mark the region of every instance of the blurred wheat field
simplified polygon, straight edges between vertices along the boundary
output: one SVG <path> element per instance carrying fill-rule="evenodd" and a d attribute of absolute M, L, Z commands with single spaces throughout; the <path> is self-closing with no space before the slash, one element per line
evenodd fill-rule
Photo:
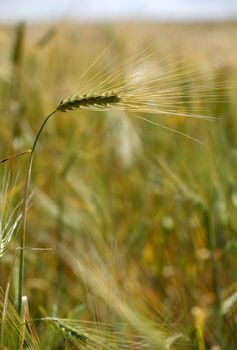
<path fill-rule="evenodd" d="M 61 99 L 82 91 L 116 87 L 126 95 L 126 107 L 109 111 L 77 110 L 55 115 L 45 129 L 35 154 L 28 213 L 25 259 L 24 294 L 28 299 L 30 316 L 26 313 L 23 324 L 28 322 L 21 349 L 162 349 L 235 350 L 237 346 L 237 277 L 236 273 L 237 225 L 237 147 L 236 143 L 237 123 L 237 71 L 236 24 L 193 24 L 75 25 L 66 23 L 32 26 L 22 24 L 0 28 L 0 114 L 1 118 L 0 139 L 0 159 L 29 149 L 44 118 Z M 1 323 L 0 345 L 2 349 L 15 349 L 14 327 L 23 334 L 22 320 L 17 315 L 14 304 L 17 292 L 17 257 L 13 266 L 14 257 L 18 252 L 22 201 L 28 158 L 26 154 L 0 165 L 1 197 L 0 305 Z M 9 286 L 9 308 L 5 311 L 5 296 Z M 156 113 L 155 98 L 162 112 Z M 201 115 L 214 118 L 206 121 Z M 125 93 L 120 87 L 126 86 Z"/>

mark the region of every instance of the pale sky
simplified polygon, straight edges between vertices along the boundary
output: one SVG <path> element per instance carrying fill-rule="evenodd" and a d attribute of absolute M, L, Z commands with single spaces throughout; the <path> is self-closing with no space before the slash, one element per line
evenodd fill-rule
<path fill-rule="evenodd" d="M 82 21 L 93 20 L 107 20 L 126 19 L 130 20 L 143 19 L 183 20 L 206 20 L 237 19 L 237 0 L 0 0 L 0 21 L 8 22 L 14 20 L 26 20 L 30 21 L 41 20 L 55 20 L 61 18 L 77 18 Z"/>

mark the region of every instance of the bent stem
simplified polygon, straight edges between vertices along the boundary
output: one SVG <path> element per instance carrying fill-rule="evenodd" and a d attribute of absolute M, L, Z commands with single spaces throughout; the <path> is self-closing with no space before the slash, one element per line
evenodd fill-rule
<path fill-rule="evenodd" d="M 30 155 L 27 173 L 26 178 L 24 193 L 22 211 L 22 231 L 20 243 L 19 269 L 18 291 L 18 295 L 17 310 L 19 316 L 21 317 L 22 313 L 22 301 L 23 290 L 24 268 L 24 256 L 25 244 L 26 234 L 27 212 L 27 200 L 29 193 L 29 189 L 30 185 L 31 175 L 33 160 L 36 147 L 40 136 L 46 124 L 50 118 L 51 117 L 55 114 L 57 110 L 55 110 L 49 114 L 45 119 L 40 128 L 33 143 Z"/>

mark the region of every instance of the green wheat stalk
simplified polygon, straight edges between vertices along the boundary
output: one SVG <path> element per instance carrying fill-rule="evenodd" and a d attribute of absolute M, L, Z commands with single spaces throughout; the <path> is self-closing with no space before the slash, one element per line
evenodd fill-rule
<path fill-rule="evenodd" d="M 31 149 L 28 166 L 25 185 L 23 201 L 22 218 L 22 231 L 20 239 L 20 250 L 19 265 L 18 288 L 18 296 L 17 307 L 18 315 L 21 316 L 22 312 L 22 299 L 23 291 L 24 269 L 24 255 L 26 236 L 27 212 L 27 199 L 29 194 L 29 190 L 31 178 L 32 166 L 35 152 L 38 141 L 43 130 L 50 118 L 54 115 L 59 111 L 66 112 L 70 110 L 87 108 L 93 110 L 108 110 L 120 101 L 119 95 L 114 91 L 106 91 L 108 92 L 94 93 L 81 95 L 77 95 L 61 100 L 54 111 L 49 114 L 44 120 L 36 136 Z"/>

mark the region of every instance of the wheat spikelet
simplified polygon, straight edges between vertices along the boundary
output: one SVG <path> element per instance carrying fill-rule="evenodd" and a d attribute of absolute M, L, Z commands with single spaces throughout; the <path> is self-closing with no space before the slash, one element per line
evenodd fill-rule
<path fill-rule="evenodd" d="M 84 334 L 82 330 L 75 329 L 77 328 L 72 327 L 59 319 L 53 319 L 54 322 L 52 323 L 57 327 L 58 327 L 67 338 L 74 339 L 80 342 L 85 343 L 86 343 L 88 337 L 87 336 L 85 332 Z"/>
<path fill-rule="evenodd" d="M 103 110 L 107 109 L 112 105 L 117 103 L 120 102 L 120 98 L 117 92 L 113 91 L 105 91 L 107 92 L 97 93 L 91 93 L 80 95 L 76 95 L 66 99 L 60 101 L 60 102 L 57 107 L 57 110 L 64 112 L 75 109 L 86 109 Z"/>

